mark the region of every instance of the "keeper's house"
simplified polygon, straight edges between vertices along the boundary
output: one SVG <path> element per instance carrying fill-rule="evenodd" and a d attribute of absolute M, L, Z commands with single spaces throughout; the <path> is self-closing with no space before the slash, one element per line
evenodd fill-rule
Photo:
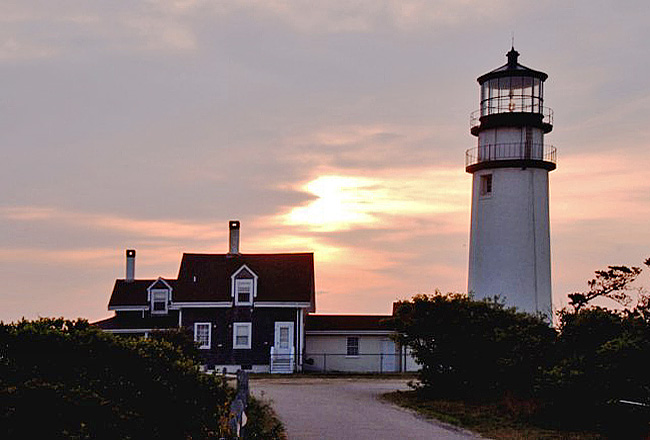
<path fill-rule="evenodd" d="M 116 280 L 108 307 L 116 316 L 94 323 L 100 328 L 111 333 L 148 336 L 151 331 L 181 327 L 191 331 L 201 351 L 206 369 L 247 369 L 256 372 L 289 373 L 302 370 L 337 371 L 403 371 L 414 363 L 404 360 L 403 351 L 389 338 L 393 331 L 381 323 L 383 316 L 308 315 L 315 311 L 314 253 L 244 254 L 239 252 L 240 222 L 230 221 L 230 251 L 226 254 L 184 254 L 177 279 L 135 279 L 135 250 L 126 250 L 126 278 Z"/>

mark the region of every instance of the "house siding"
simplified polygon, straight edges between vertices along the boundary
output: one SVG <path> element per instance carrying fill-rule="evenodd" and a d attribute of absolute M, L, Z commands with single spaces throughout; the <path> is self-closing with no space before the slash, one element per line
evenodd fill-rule
<path fill-rule="evenodd" d="M 212 324 L 211 346 L 209 350 L 201 350 L 201 356 L 208 369 L 212 369 L 218 365 L 236 365 L 249 366 L 270 364 L 270 350 L 274 343 L 275 322 L 280 321 L 294 322 L 294 346 L 298 352 L 297 346 L 299 339 L 299 332 L 297 318 L 297 312 L 302 313 L 302 309 L 292 308 L 258 308 L 248 306 L 244 307 L 220 308 L 192 308 L 184 309 L 182 313 L 182 326 L 193 332 L 194 322 L 208 322 Z M 233 325 L 237 322 L 252 322 L 252 337 L 250 349 L 233 349 Z"/>

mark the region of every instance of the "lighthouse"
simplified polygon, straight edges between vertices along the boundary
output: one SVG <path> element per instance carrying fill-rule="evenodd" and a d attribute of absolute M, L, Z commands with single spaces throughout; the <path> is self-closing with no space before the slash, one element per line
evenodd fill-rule
<path fill-rule="evenodd" d="M 466 172 L 473 174 L 468 283 L 468 292 L 478 299 L 498 295 L 504 300 L 507 306 L 514 306 L 522 311 L 545 314 L 550 319 L 552 311 L 549 215 L 549 172 L 556 168 L 556 148 L 544 143 L 544 135 L 550 132 L 553 126 L 553 111 L 544 106 L 544 82 L 549 75 L 518 64 L 519 53 L 513 47 L 507 54 L 506 64 L 477 78 L 480 88 L 480 108 L 470 116 L 471 134 L 478 138 L 477 146 L 466 151 Z"/>

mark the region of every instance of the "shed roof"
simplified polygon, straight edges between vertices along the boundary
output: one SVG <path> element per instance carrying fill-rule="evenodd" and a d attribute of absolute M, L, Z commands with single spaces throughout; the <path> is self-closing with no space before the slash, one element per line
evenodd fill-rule
<path fill-rule="evenodd" d="M 309 314 L 306 320 L 305 325 L 305 331 L 393 331 L 395 327 L 385 321 L 393 317 L 390 315 L 325 315 Z"/>

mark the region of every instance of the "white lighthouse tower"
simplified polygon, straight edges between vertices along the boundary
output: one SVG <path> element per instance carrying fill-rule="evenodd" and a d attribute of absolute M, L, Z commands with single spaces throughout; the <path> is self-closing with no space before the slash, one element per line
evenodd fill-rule
<path fill-rule="evenodd" d="M 478 146 L 466 151 L 466 172 L 473 174 L 468 290 L 477 299 L 497 295 L 503 298 L 508 306 L 515 306 L 520 310 L 534 313 L 541 312 L 550 318 L 552 310 L 549 217 L 549 171 L 556 169 L 556 148 L 544 144 L 544 135 L 552 130 L 552 111 L 543 106 L 543 86 L 548 74 L 525 67 L 518 63 L 519 54 L 513 47 L 507 55 L 507 64 L 477 78 L 480 88 L 480 109 L 471 115 L 471 133 L 478 138 Z"/>

